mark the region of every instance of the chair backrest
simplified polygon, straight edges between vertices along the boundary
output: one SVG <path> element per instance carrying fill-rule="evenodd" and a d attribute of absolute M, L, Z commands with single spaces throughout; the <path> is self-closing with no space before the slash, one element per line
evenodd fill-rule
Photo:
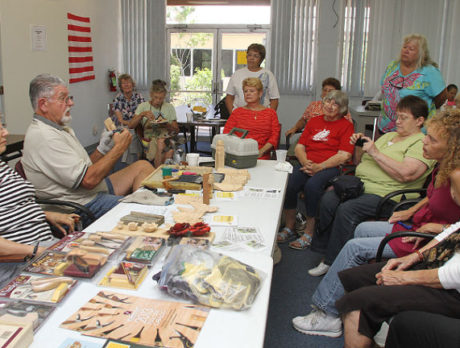
<path fill-rule="evenodd" d="M 21 160 L 18 160 L 16 164 L 15 165 L 15 170 L 22 178 L 27 179 L 26 176 Z"/>
<path fill-rule="evenodd" d="M 218 102 L 214 108 L 215 112 L 214 115 L 216 118 L 219 114 L 220 119 L 227 119 L 229 118 L 231 113 L 229 111 L 226 106 L 225 101 L 226 96 Z"/>

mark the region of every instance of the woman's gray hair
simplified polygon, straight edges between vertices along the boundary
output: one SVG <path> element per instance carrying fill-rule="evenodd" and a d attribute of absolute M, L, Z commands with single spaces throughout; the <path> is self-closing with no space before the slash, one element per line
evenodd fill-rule
<path fill-rule="evenodd" d="M 341 91 L 337 90 L 333 90 L 328 93 L 323 99 L 334 100 L 335 102 L 339 107 L 339 112 L 342 116 L 342 117 L 346 115 L 348 112 L 348 102 L 349 102 L 347 94 Z"/>
<path fill-rule="evenodd" d="M 33 110 L 36 110 L 38 103 L 39 98 L 48 98 L 52 96 L 54 92 L 54 88 L 61 85 L 66 86 L 65 82 L 59 77 L 48 74 L 40 74 L 33 79 L 30 83 L 29 90 L 29 95 Z"/>

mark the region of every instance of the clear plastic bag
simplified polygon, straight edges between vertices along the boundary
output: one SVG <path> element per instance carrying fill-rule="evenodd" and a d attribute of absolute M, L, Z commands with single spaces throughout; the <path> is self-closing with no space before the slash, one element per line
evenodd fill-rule
<path fill-rule="evenodd" d="M 189 299 L 195 302 L 217 308 L 228 308 L 238 310 L 243 310 L 251 307 L 265 277 L 260 271 L 233 258 L 207 250 L 203 250 L 189 245 L 178 245 L 173 248 L 165 261 L 159 281 L 159 286 L 171 295 Z"/>

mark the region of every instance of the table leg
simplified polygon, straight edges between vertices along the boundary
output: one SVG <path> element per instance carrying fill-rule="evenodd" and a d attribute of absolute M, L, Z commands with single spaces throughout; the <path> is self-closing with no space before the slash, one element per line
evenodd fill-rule
<path fill-rule="evenodd" d="M 196 148 L 195 131 L 195 125 L 192 124 L 190 128 L 190 135 L 191 139 L 190 140 L 190 150 L 192 153 L 196 152 Z"/>

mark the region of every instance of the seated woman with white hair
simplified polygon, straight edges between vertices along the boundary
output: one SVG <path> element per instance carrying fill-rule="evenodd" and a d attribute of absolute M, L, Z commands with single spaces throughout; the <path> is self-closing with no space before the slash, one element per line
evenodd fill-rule
<path fill-rule="evenodd" d="M 296 157 L 300 163 L 294 170 L 288 181 L 284 206 L 285 226 L 278 234 L 277 241 L 281 243 L 286 241 L 295 236 L 294 230 L 298 193 L 303 191 L 306 209 L 306 226 L 301 236 L 288 245 L 292 248 L 300 250 L 307 248 L 310 244 L 315 226 L 315 218 L 319 201 L 329 181 L 340 173 L 339 166 L 345 163 L 351 159 L 354 147 L 350 140 L 354 130 L 352 123 L 344 118 L 348 111 L 348 98 L 346 94 L 337 90 L 332 90 L 322 99 L 322 115 L 312 118 L 307 124 L 295 148 Z"/>

